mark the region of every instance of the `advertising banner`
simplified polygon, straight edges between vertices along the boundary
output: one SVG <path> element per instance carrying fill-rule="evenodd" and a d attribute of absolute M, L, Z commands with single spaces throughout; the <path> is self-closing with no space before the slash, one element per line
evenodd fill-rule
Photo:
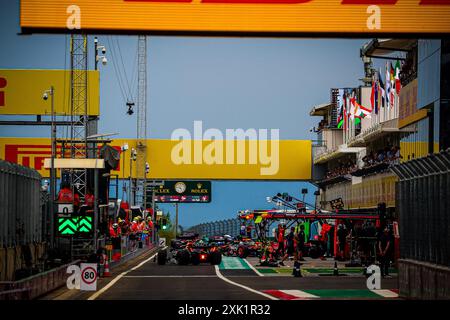
<path fill-rule="evenodd" d="M 150 168 L 146 178 L 157 180 L 195 180 L 199 179 L 214 180 L 311 180 L 312 147 L 310 140 L 304 140 L 230 141 L 221 140 L 207 141 L 199 141 L 189 140 L 181 141 L 149 139 L 147 143 L 147 158 Z M 0 138 L 0 159 L 19 164 L 36 169 L 44 177 L 49 177 L 49 169 L 45 169 L 44 165 L 45 159 L 51 157 L 51 142 L 49 138 Z M 116 170 L 112 170 L 110 174 L 118 174 L 120 178 L 136 177 L 136 161 L 130 161 L 130 150 L 136 147 L 136 139 L 116 139 L 112 141 L 111 146 L 121 152 L 121 158 Z M 126 151 L 122 152 L 120 147 L 127 143 L 130 148 Z M 57 145 L 58 158 L 61 153 L 61 146 Z"/>
<path fill-rule="evenodd" d="M 254 34 L 349 33 L 405 33 L 414 35 L 422 33 L 433 33 L 444 34 L 450 32 L 450 3 L 446 0 L 94 0 L 21 0 L 21 28 L 37 32 L 66 32 L 70 30 L 77 29 L 93 32 L 147 32 L 155 34 L 201 34 L 205 35 L 213 33 L 250 35 Z"/>
<path fill-rule="evenodd" d="M 54 110 L 56 115 L 71 115 L 70 98 L 70 70 L 33 70 L 11 69 L 0 69 L 0 115 L 51 115 L 51 98 L 48 94 L 44 100 L 44 92 L 48 90 L 53 86 L 54 90 Z M 93 116 L 99 116 L 99 71 L 88 71 L 88 107 L 87 114 Z"/>

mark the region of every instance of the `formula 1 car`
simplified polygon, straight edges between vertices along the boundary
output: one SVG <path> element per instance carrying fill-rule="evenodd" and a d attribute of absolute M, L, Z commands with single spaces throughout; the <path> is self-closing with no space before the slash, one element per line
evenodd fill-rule
<path fill-rule="evenodd" d="M 241 258 L 245 258 L 248 256 L 252 256 L 256 257 L 260 256 L 261 248 L 261 242 L 256 242 L 249 238 L 243 238 L 243 239 L 235 241 L 224 248 L 223 254 L 229 256 L 237 256 Z"/>
<path fill-rule="evenodd" d="M 201 263 L 209 263 L 213 265 L 221 264 L 222 256 L 218 249 L 218 247 L 202 240 L 196 239 L 189 240 L 183 239 L 176 239 L 171 242 L 171 247 L 169 250 L 165 249 L 158 252 L 157 259 L 159 265 L 163 265 L 167 263 L 175 263 L 181 265 L 189 265 L 187 264 L 197 265 Z"/>

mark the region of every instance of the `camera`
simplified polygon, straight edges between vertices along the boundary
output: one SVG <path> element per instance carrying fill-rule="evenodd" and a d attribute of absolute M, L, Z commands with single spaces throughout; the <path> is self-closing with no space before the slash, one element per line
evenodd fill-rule
<path fill-rule="evenodd" d="M 106 65 L 107 63 L 107 58 L 105 57 L 103 57 L 102 62 L 103 65 Z"/>
<path fill-rule="evenodd" d="M 48 99 L 48 93 L 45 92 L 43 95 L 43 99 L 46 100 Z"/>

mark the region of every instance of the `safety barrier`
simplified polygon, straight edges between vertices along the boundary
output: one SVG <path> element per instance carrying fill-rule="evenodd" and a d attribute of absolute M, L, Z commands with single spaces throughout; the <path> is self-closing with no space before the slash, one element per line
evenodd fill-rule
<path fill-rule="evenodd" d="M 449 195 L 450 179 L 450 149 L 427 157 L 411 160 L 395 166 L 391 169 L 398 175 L 400 180 L 397 184 L 397 204 L 399 216 L 400 234 L 401 239 L 399 267 L 399 288 L 401 297 L 417 299 L 450 299 L 450 236 L 448 228 L 450 222 L 449 215 L 450 199 Z"/>
<path fill-rule="evenodd" d="M 21 270 L 28 270 L 31 274 L 32 269 L 38 265 L 45 252 L 46 247 L 45 242 L 46 235 L 49 228 L 46 222 L 47 208 L 44 193 L 41 189 L 41 176 L 36 170 L 2 160 L 0 160 L 0 260 L 0 281 L 10 281 L 15 280 L 16 271 Z"/>
<path fill-rule="evenodd" d="M 40 193 L 41 188 L 40 184 L 41 178 L 40 174 L 35 170 L 27 167 L 0 160 L 0 204 L 0 218 L 2 223 L 0 225 L 0 247 L 10 247 L 19 244 L 21 245 L 34 242 L 43 242 L 42 238 L 43 220 L 41 208 Z"/>
<path fill-rule="evenodd" d="M 43 258 L 45 253 L 46 247 L 46 243 L 33 243 L 25 245 L 5 248 L 0 248 L 0 281 L 10 281 L 15 279 L 15 275 L 16 271 L 22 269 L 23 266 L 32 266 L 36 267 L 38 266 L 42 267 Z M 34 269 L 30 267 L 30 268 L 25 269 L 31 272 Z"/>
<path fill-rule="evenodd" d="M 430 300 L 443 299 L 447 300 L 450 299 L 450 268 L 414 260 L 405 259 L 401 259 L 398 261 L 399 279 L 399 293 L 400 297 L 410 299 L 419 299 Z"/>
<path fill-rule="evenodd" d="M 37 298 L 54 290 L 66 284 L 67 276 L 66 270 L 69 265 L 80 264 L 79 260 L 73 262 L 45 272 L 17 281 L 10 281 L 0 282 L 0 300 L 10 300 L 33 299 Z"/>
<path fill-rule="evenodd" d="M 450 236 L 448 228 L 450 222 L 449 215 L 450 199 L 449 195 L 450 179 L 450 148 L 449 150 L 422 158 L 409 161 L 393 167 L 393 171 L 399 176 L 400 180 L 397 186 L 397 199 L 400 221 L 400 235 L 402 239 L 400 251 L 402 258 L 427 262 L 443 266 L 450 267 Z"/>

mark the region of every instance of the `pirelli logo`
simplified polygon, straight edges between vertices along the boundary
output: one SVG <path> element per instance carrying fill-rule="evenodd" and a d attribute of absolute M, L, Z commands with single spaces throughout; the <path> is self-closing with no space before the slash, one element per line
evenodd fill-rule
<path fill-rule="evenodd" d="M 4 156 L 5 160 L 14 163 L 22 165 L 39 171 L 42 176 L 48 176 L 50 171 L 44 168 L 44 160 L 51 157 L 51 145 L 47 144 L 4 144 Z M 62 146 L 57 144 L 56 153 L 56 158 L 63 158 L 62 151 Z M 70 150 L 66 149 L 64 152 L 64 158 L 70 158 Z M 116 169 L 120 172 L 120 166 Z M 116 149 L 120 150 L 120 147 L 115 147 Z"/>
<path fill-rule="evenodd" d="M 44 170 L 43 166 L 45 158 L 49 158 L 51 155 L 51 145 L 28 145 L 6 144 L 5 147 L 5 160 L 14 163 L 20 164 L 27 167 L 33 168 L 39 171 Z M 60 147 L 58 150 L 58 154 L 60 154 Z"/>

